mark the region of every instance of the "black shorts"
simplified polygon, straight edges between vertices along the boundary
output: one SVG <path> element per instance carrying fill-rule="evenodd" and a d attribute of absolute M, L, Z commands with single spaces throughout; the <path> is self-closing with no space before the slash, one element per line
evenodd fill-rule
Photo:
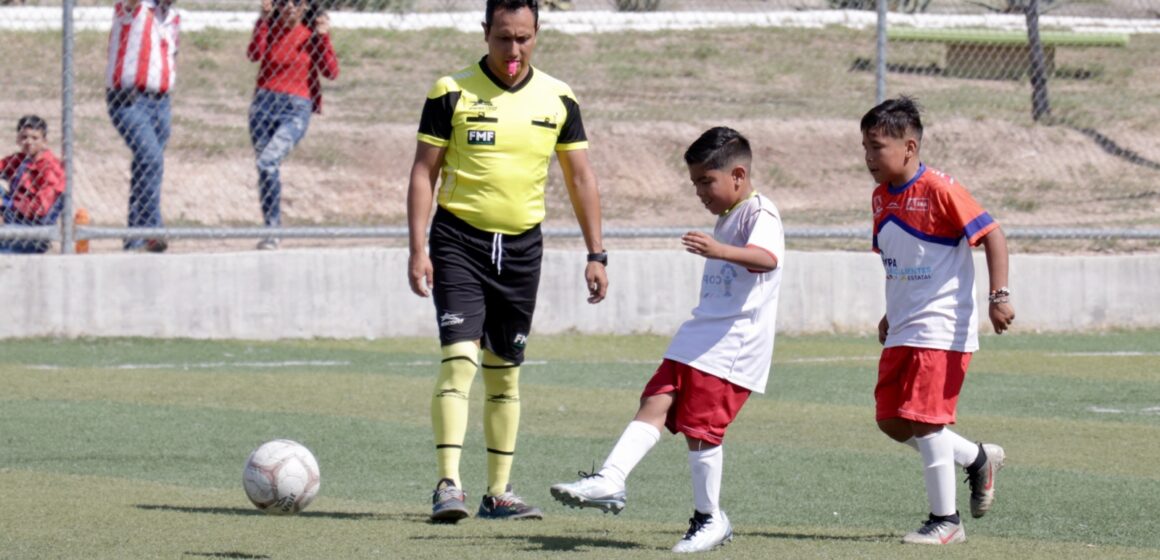
<path fill-rule="evenodd" d="M 480 340 L 483 348 L 516 364 L 522 363 L 533 316 L 539 284 L 543 246 L 542 233 L 538 225 L 518 235 L 502 235 L 476 229 L 440 206 L 434 216 L 429 239 L 430 256 L 434 271 L 433 293 L 441 345 L 470 340 Z"/>

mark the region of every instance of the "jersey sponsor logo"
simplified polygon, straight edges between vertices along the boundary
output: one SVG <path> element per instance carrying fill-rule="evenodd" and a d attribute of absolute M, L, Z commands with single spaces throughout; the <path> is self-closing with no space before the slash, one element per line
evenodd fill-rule
<path fill-rule="evenodd" d="M 703 277 L 703 283 L 706 289 L 702 296 L 705 298 L 722 297 L 727 298 L 732 297 L 731 286 L 738 273 L 732 264 L 726 263 L 721 266 L 718 274 L 705 274 Z M 716 288 L 716 293 L 711 289 Z"/>
<path fill-rule="evenodd" d="M 491 130 L 468 130 L 468 145 L 495 145 L 496 141 L 496 132 Z"/>
<path fill-rule="evenodd" d="M 911 197 L 906 200 L 906 211 L 913 212 L 930 212 L 930 203 L 929 198 L 923 197 Z"/>
<path fill-rule="evenodd" d="M 488 99 L 478 98 L 471 102 L 468 110 L 482 113 L 488 111 L 492 111 L 496 109 L 496 106 L 492 104 Z"/>
<path fill-rule="evenodd" d="M 915 281 L 928 280 L 932 278 L 933 272 L 932 267 L 926 266 L 916 266 L 900 267 L 896 259 L 887 257 L 883 254 L 882 261 L 886 275 L 886 280 L 911 281 Z"/>
<path fill-rule="evenodd" d="M 446 312 L 440 317 L 439 321 L 440 327 L 453 326 L 463 324 L 465 320 L 463 316 L 457 313 Z"/>

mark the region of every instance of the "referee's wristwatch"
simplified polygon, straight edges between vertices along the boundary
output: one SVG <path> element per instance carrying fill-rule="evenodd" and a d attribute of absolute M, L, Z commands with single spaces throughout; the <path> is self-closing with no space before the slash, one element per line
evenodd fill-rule
<path fill-rule="evenodd" d="M 608 262 L 608 256 L 606 251 L 602 251 L 597 253 L 587 253 L 587 262 L 596 262 L 606 267 Z"/>

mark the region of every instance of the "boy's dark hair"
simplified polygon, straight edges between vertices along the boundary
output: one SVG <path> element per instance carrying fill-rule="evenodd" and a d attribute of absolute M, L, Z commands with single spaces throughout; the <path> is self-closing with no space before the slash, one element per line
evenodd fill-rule
<path fill-rule="evenodd" d="M 863 133 L 875 130 L 880 130 L 889 136 L 895 138 L 904 138 L 909 130 L 921 142 L 923 131 L 923 126 L 921 121 L 919 104 L 912 98 L 907 96 L 901 96 L 897 98 L 887 100 L 876 106 L 864 115 L 861 121 L 861 129 Z"/>
<path fill-rule="evenodd" d="M 732 128 L 724 127 L 714 127 L 703 133 L 685 152 L 684 158 L 687 165 L 702 165 L 709 170 L 720 170 L 738 162 L 748 169 L 752 159 L 752 153 L 749 142 L 742 134 Z"/>
<path fill-rule="evenodd" d="M 486 4 L 485 25 L 489 30 L 492 26 L 495 10 L 500 9 L 511 11 L 515 11 L 521 8 L 527 8 L 531 10 L 533 14 L 535 24 L 538 28 L 538 22 L 539 0 L 487 0 Z"/>
<path fill-rule="evenodd" d="M 48 129 L 46 121 L 37 115 L 25 115 L 20 118 L 17 123 L 16 130 L 18 133 L 26 128 L 30 128 L 41 131 L 43 135 L 47 137 Z"/>

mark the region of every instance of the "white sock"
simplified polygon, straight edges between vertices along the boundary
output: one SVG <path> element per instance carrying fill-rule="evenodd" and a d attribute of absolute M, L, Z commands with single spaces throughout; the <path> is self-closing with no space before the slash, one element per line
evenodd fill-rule
<path fill-rule="evenodd" d="M 916 438 L 924 466 L 924 480 L 931 513 L 938 516 L 953 515 L 956 511 L 955 496 L 954 449 L 952 438 L 947 436 L 947 430 L 943 429 L 923 437 Z"/>
<path fill-rule="evenodd" d="M 723 468 L 723 446 L 717 446 L 712 448 L 698 451 L 689 451 L 688 458 L 691 471 L 695 510 L 699 512 L 716 516 L 719 510 L 719 501 Z"/>
<path fill-rule="evenodd" d="M 954 462 L 961 466 L 968 466 L 974 463 L 978 456 L 979 446 L 975 443 L 944 427 L 944 432 L 949 435 L 953 443 L 954 451 Z M 916 438 L 913 437 L 902 443 L 916 450 L 920 450 L 917 443 Z"/>
<path fill-rule="evenodd" d="M 955 463 L 961 466 L 969 466 L 975 461 L 979 453 L 979 448 L 978 444 L 967 439 L 945 427 L 943 432 L 950 437 L 953 443 Z"/>
<path fill-rule="evenodd" d="M 627 476 L 660 439 L 660 432 L 654 425 L 644 422 L 635 420 L 630 422 L 606 459 L 599 473 L 605 478 L 623 488 L 626 482 Z"/>

